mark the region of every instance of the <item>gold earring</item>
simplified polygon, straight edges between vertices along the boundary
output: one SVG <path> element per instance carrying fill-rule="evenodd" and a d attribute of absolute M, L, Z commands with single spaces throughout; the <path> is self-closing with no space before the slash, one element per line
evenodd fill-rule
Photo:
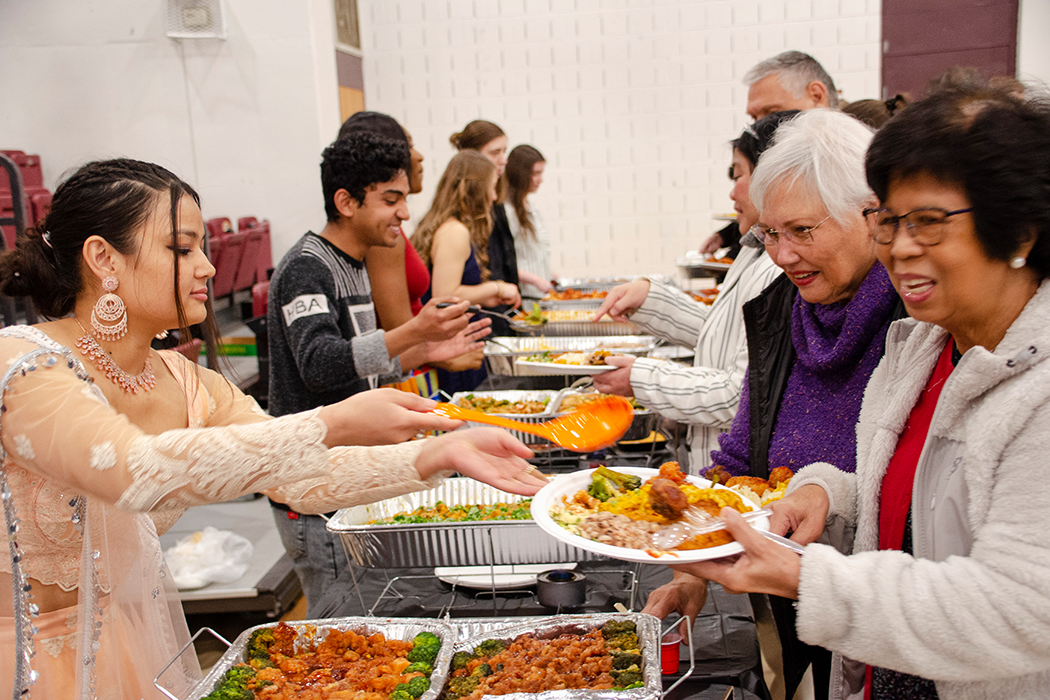
<path fill-rule="evenodd" d="M 127 333 L 127 318 L 125 305 L 121 298 L 115 293 L 119 283 L 115 276 L 108 276 L 102 280 L 102 286 L 104 293 L 97 301 L 92 310 L 91 321 L 92 328 L 96 336 L 108 341 L 120 340 Z"/>

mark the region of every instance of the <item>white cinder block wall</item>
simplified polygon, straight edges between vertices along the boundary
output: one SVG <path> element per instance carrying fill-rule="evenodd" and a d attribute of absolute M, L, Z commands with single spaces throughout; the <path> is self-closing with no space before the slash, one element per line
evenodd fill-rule
<path fill-rule="evenodd" d="M 425 190 L 410 202 L 414 221 L 426 212 L 439 176 L 454 152 L 447 138 L 475 117 L 496 122 L 507 132 L 511 146 L 529 142 L 548 158 L 545 184 L 533 198 L 550 228 L 554 271 L 565 276 L 673 272 L 675 259 L 722 225 L 711 217 L 731 210 L 727 169 L 731 155 L 727 143 L 745 127 L 746 87 L 739 81 L 752 64 L 790 48 L 813 54 L 834 77 L 845 100 L 879 97 L 881 0 L 360 0 L 367 108 L 392 114 L 410 130 L 426 159 Z"/>

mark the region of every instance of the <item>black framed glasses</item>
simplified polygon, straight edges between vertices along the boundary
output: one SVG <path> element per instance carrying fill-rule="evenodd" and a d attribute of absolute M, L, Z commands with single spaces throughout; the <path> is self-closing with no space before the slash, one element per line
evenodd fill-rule
<path fill-rule="evenodd" d="M 943 241 L 947 233 L 946 224 L 949 218 L 960 214 L 972 212 L 972 208 L 964 208 L 950 211 L 942 208 L 921 208 L 897 216 L 887 209 L 864 209 L 864 216 L 868 221 L 870 231 L 875 242 L 884 245 L 892 244 L 895 240 L 902 223 L 914 242 L 924 246 L 933 246 Z"/>
<path fill-rule="evenodd" d="M 757 223 L 750 229 L 750 233 L 767 247 L 775 246 L 779 244 L 781 237 L 795 244 L 802 245 L 810 245 L 813 239 L 812 232 L 832 217 L 829 215 L 815 225 L 807 227 L 803 226 L 795 226 L 783 231 Z"/>

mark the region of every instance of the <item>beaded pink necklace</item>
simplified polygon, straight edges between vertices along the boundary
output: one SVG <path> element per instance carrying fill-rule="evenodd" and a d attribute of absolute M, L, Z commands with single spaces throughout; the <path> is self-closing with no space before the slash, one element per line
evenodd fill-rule
<path fill-rule="evenodd" d="M 98 369 L 105 374 L 108 379 L 122 388 L 125 392 L 137 394 L 140 390 L 147 391 L 155 387 L 156 379 L 150 357 L 146 358 L 142 372 L 136 375 L 132 375 L 119 367 L 109 354 L 97 342 L 91 333 L 87 331 L 78 319 L 73 316 L 85 334 L 76 340 L 75 344 L 82 354 L 94 361 Z"/>

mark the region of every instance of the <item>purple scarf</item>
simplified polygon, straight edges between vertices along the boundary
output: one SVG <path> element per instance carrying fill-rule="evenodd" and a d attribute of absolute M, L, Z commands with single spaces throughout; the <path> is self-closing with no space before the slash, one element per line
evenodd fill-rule
<path fill-rule="evenodd" d="M 872 373 L 884 354 L 885 338 L 897 300 L 897 295 L 883 266 L 877 261 L 853 298 L 847 302 L 824 305 L 812 304 L 796 296 L 792 312 L 792 342 L 798 356 L 788 380 L 769 448 L 769 469 L 786 465 L 794 471 L 813 462 L 828 462 L 847 472 L 854 472 L 856 467 L 856 425 L 865 388 Z M 739 409 L 730 432 L 719 437 L 721 450 L 712 451 L 713 463 L 722 465 L 732 474 L 749 474 L 749 397 L 746 383 Z"/>

